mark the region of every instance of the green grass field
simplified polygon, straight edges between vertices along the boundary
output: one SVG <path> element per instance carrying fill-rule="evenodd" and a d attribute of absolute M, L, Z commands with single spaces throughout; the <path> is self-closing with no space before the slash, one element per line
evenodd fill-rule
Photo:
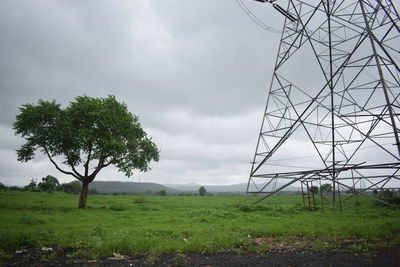
<path fill-rule="evenodd" d="M 308 211 L 303 209 L 301 196 L 279 196 L 273 197 L 256 206 L 244 206 L 245 198 L 249 203 L 253 198 L 212 196 L 206 197 L 155 196 L 149 197 L 102 195 L 90 195 L 88 201 L 88 209 L 82 210 L 76 209 L 78 196 L 58 192 L 53 194 L 33 192 L 3 191 L 0 195 L 0 250 L 7 253 L 24 248 L 40 248 L 44 246 L 60 249 L 73 249 L 75 255 L 85 255 L 91 257 L 108 256 L 115 252 L 122 254 L 177 252 L 192 252 L 211 253 L 224 250 L 257 250 L 251 238 L 264 237 L 272 237 L 279 240 L 292 240 L 297 237 L 315 248 L 324 248 L 345 239 L 354 238 L 366 246 L 391 246 L 400 244 L 400 210 L 376 205 L 370 200 L 362 198 L 355 198 L 345 203 L 343 212 L 336 212 L 329 210 Z"/>

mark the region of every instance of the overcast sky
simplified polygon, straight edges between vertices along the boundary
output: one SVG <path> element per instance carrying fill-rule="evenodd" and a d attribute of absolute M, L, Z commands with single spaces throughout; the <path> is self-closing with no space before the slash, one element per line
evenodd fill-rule
<path fill-rule="evenodd" d="M 32 177 L 39 179 L 49 174 L 58 177 L 61 183 L 74 180 L 56 171 L 47 159 L 40 155 L 30 163 L 18 163 L 15 150 L 23 143 L 23 139 L 14 135 L 11 125 L 22 104 L 35 102 L 39 99 L 51 100 L 55 99 L 65 107 L 75 96 L 82 95 L 102 97 L 112 94 L 119 100 L 126 103 L 130 111 L 139 116 L 142 125 L 161 150 L 160 162 L 151 164 L 152 170 L 147 173 L 136 173 L 129 179 L 112 167 L 105 169 L 98 175 L 97 180 L 154 182 L 165 184 L 174 183 L 230 184 L 247 182 L 254 151 L 279 42 L 280 35 L 266 31 L 253 23 L 239 7 L 235 0 L 140 0 L 118 1 L 95 0 L 75 1 L 54 0 L 26 1 L 2 0 L 0 7 L 0 182 L 10 185 L 27 185 Z M 250 0 L 246 2 L 256 15 L 268 25 L 280 29 L 284 18 L 267 5 Z"/>

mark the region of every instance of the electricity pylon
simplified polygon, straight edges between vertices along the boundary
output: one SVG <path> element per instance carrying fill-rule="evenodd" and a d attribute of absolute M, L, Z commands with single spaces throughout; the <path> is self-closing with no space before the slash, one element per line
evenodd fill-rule
<path fill-rule="evenodd" d="M 332 186 L 330 202 L 337 206 L 340 202 L 344 191 L 373 197 L 372 190 L 398 190 L 400 186 L 400 142 L 399 138 L 400 98 L 400 19 L 394 3 L 390 0 L 345 0 L 301 1 L 297 0 L 279 1 L 288 5 L 284 9 L 272 1 L 256 0 L 271 3 L 285 18 L 265 111 L 248 182 L 247 193 L 260 193 L 264 196 L 255 203 L 291 186 L 305 186 L 328 183 Z"/>

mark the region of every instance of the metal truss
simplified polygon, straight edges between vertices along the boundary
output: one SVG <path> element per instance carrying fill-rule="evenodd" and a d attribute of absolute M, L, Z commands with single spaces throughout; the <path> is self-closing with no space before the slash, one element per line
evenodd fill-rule
<path fill-rule="evenodd" d="M 264 195 L 256 203 L 280 191 L 295 186 L 308 186 L 308 182 L 328 183 L 332 185 L 331 203 L 341 203 L 344 191 L 373 197 L 372 190 L 400 189 L 400 149 L 399 130 L 400 106 L 399 102 L 400 88 L 400 20 L 399 13 L 391 0 L 380 1 L 366 0 L 353 1 L 345 0 L 304 1 L 288 0 L 284 14 L 286 18 L 282 32 L 279 49 L 274 70 L 247 188 L 247 193 L 260 193 Z"/>

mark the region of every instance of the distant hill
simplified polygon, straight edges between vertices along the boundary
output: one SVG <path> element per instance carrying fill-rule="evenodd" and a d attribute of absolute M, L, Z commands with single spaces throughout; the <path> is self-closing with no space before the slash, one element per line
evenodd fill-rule
<path fill-rule="evenodd" d="M 119 193 L 123 192 L 130 193 L 136 193 L 155 192 L 163 190 L 167 191 L 168 193 L 191 192 L 197 192 L 201 186 L 205 187 L 209 193 L 245 193 L 247 185 L 247 183 L 236 184 L 230 185 L 202 185 L 193 183 L 191 184 L 169 184 L 163 185 L 155 183 L 139 182 L 101 181 L 93 181 L 90 185 L 90 189 L 95 189 L 101 193 L 111 193 L 115 192 Z M 285 187 L 285 191 L 297 191 L 301 188 L 290 186 L 286 188 Z"/>
<path fill-rule="evenodd" d="M 201 186 L 204 186 L 207 190 L 207 192 L 245 192 L 247 185 L 247 184 L 242 183 L 244 184 L 224 185 L 210 185 L 190 184 L 166 184 L 165 186 L 175 189 L 185 191 L 195 191 L 197 192 Z"/>
<path fill-rule="evenodd" d="M 245 192 L 247 187 L 247 183 L 240 183 L 242 184 L 224 185 L 211 185 L 189 184 L 166 184 L 167 187 L 184 191 L 197 191 L 201 187 L 199 186 L 204 186 L 207 190 L 207 192 Z M 301 190 L 300 188 L 292 186 L 288 186 L 285 190 L 286 191 L 296 191 Z"/>
<path fill-rule="evenodd" d="M 98 192 L 103 193 L 124 192 L 135 193 L 142 193 L 151 191 L 152 192 L 164 190 L 168 192 L 176 192 L 180 190 L 173 189 L 156 183 L 147 183 L 143 182 L 143 183 L 136 182 L 102 181 L 93 181 L 90 185 L 90 189 L 96 189 Z"/>

